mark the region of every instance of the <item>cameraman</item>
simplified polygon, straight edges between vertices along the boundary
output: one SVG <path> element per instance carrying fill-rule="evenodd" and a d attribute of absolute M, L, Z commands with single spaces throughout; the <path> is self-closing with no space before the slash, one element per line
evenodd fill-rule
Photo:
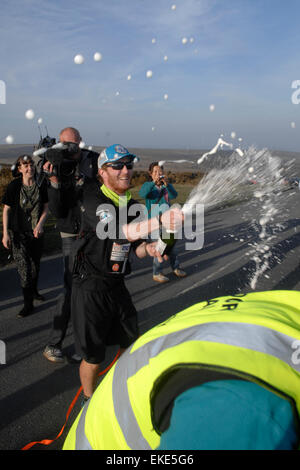
<path fill-rule="evenodd" d="M 68 161 L 76 163 L 73 167 L 74 171 L 70 174 L 66 175 L 61 171 L 56 171 L 53 165 L 48 161 L 44 162 L 43 169 L 48 177 L 50 183 L 48 187 L 49 209 L 52 214 L 56 217 L 57 221 L 56 225 L 61 234 L 64 271 L 64 293 L 60 298 L 57 305 L 57 309 L 53 319 L 53 324 L 50 339 L 43 352 L 44 357 L 52 362 L 64 362 L 64 357 L 62 353 L 62 344 L 65 337 L 71 313 L 70 307 L 72 283 L 72 277 L 73 261 L 72 248 L 80 228 L 81 215 L 80 204 L 82 193 L 82 186 L 85 179 L 92 179 L 97 172 L 97 162 L 98 154 L 85 150 L 81 150 L 79 146 L 82 139 L 78 130 L 71 127 L 66 127 L 60 132 L 59 139 L 60 143 L 72 143 L 78 145 L 78 151 L 68 156 Z M 96 164 L 96 172 L 93 171 L 95 167 Z M 52 173 L 58 173 L 58 176 Z"/>

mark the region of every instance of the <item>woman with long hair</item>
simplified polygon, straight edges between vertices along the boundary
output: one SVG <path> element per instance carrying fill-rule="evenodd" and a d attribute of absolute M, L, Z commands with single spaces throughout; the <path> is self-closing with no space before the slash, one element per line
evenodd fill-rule
<path fill-rule="evenodd" d="M 41 255 L 42 255 L 44 226 L 48 212 L 48 201 L 46 181 L 39 187 L 35 180 L 35 167 L 33 159 L 29 156 L 25 155 L 21 155 L 17 160 L 12 170 L 15 177 L 8 185 L 2 200 L 4 205 L 3 212 L 3 234 L 2 243 L 5 248 L 11 250 L 15 261 L 20 279 L 24 300 L 24 305 L 17 317 L 23 317 L 27 316 L 33 312 L 33 299 L 45 300 L 38 292 L 37 287 Z"/>

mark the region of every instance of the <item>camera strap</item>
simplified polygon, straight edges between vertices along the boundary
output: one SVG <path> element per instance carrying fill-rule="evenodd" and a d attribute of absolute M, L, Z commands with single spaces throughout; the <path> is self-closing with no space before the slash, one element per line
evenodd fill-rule
<path fill-rule="evenodd" d="M 166 203 L 170 205 L 169 202 L 168 191 L 166 185 L 165 187 L 160 190 L 161 189 L 158 189 L 160 192 L 159 196 L 155 201 L 153 204 L 158 204 L 161 199 L 164 195 L 165 194 L 167 194 Z"/>
<path fill-rule="evenodd" d="M 158 204 L 162 197 L 163 197 L 164 193 L 164 188 L 160 190 L 159 188 L 158 191 L 160 191 L 159 196 L 155 201 L 153 204 Z"/>

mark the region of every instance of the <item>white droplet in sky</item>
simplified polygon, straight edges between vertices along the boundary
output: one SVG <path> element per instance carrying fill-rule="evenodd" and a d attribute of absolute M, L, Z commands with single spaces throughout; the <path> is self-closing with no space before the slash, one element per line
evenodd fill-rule
<path fill-rule="evenodd" d="M 102 54 L 100 52 L 96 52 L 94 55 L 94 61 L 98 62 L 102 60 Z"/>
<path fill-rule="evenodd" d="M 171 10 L 174 11 L 176 10 L 176 4 L 174 4 L 171 6 Z"/>
<path fill-rule="evenodd" d="M 127 77 L 128 82 L 130 80 L 131 80 L 132 77 L 130 73 Z"/>
<path fill-rule="evenodd" d="M 83 63 L 84 62 L 84 58 L 83 55 L 79 54 L 77 54 L 74 58 L 74 63 L 79 65 Z"/>
<path fill-rule="evenodd" d="M 153 125 L 152 130 L 153 131 L 155 131 L 155 127 Z"/>
<path fill-rule="evenodd" d="M 118 90 L 115 94 L 115 96 L 119 96 L 120 94 L 120 92 Z"/>
<path fill-rule="evenodd" d="M 183 45 L 184 43 L 184 45 L 187 44 L 188 40 L 186 37 L 185 37 L 183 37 L 181 41 Z"/>
<path fill-rule="evenodd" d="M 34 118 L 35 114 L 33 110 L 31 109 L 30 109 L 26 111 L 25 116 L 28 120 L 32 120 Z"/>
<path fill-rule="evenodd" d="M 238 137 L 238 141 L 241 142 L 244 140 L 240 137 L 239 139 Z"/>
<path fill-rule="evenodd" d="M 94 57 L 94 61 L 96 62 L 100 62 L 101 59 L 102 61 L 102 56 L 101 52 L 95 52 Z"/>
<path fill-rule="evenodd" d="M 150 70 L 149 69 L 146 73 L 146 77 L 149 78 L 151 78 L 153 76 L 153 72 Z"/>
<path fill-rule="evenodd" d="M 39 123 L 37 124 L 42 124 L 43 120 L 42 118 L 39 118 L 37 122 Z"/>
<path fill-rule="evenodd" d="M 231 138 L 234 139 L 236 138 L 236 132 L 232 131 L 234 132 L 231 132 Z"/>
<path fill-rule="evenodd" d="M 168 100 L 168 94 L 164 94 L 164 100 Z"/>
<path fill-rule="evenodd" d="M 168 61 L 168 56 L 166 54 L 164 57 L 164 61 Z"/>
<path fill-rule="evenodd" d="M 242 157 L 243 155 L 244 157 L 244 152 L 239 148 L 237 148 L 236 147 L 235 152 L 239 153 L 237 154 Z"/>
<path fill-rule="evenodd" d="M 292 128 L 296 128 L 296 123 L 295 122 L 291 122 L 291 126 Z"/>
<path fill-rule="evenodd" d="M 8 135 L 5 139 L 6 143 L 9 144 L 13 144 L 14 140 L 14 137 L 12 135 Z"/>
<path fill-rule="evenodd" d="M 190 43 L 194 43 L 195 40 L 194 37 L 191 37 L 190 39 Z"/>
<path fill-rule="evenodd" d="M 209 109 L 212 113 L 215 109 L 215 106 L 216 105 L 212 104 L 209 106 Z"/>
<path fill-rule="evenodd" d="M 152 44 L 155 44 L 156 42 L 156 38 L 152 38 Z"/>

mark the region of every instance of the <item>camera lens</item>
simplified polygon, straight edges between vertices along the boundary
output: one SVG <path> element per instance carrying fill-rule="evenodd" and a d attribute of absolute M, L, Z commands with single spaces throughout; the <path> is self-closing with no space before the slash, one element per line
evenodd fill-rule
<path fill-rule="evenodd" d="M 74 173 L 76 165 L 76 162 L 65 160 L 63 160 L 60 170 L 62 176 L 70 176 Z"/>

